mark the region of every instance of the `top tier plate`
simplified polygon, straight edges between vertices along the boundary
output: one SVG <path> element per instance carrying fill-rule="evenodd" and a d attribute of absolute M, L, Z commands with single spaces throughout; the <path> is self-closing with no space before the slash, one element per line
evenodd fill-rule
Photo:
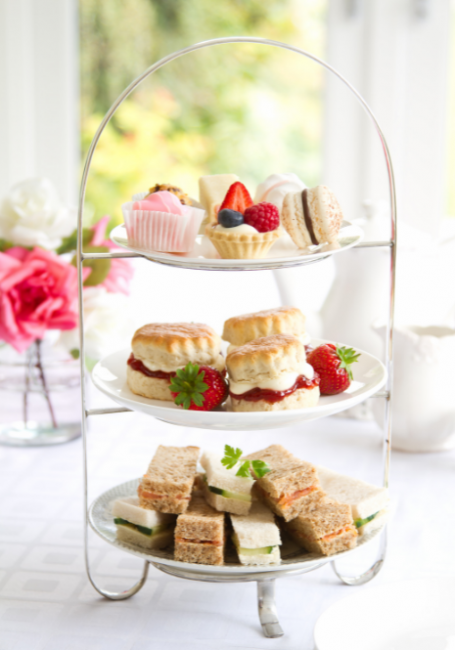
<path fill-rule="evenodd" d="M 286 232 L 272 247 L 266 257 L 262 259 L 243 260 L 221 259 L 209 239 L 203 235 L 198 235 L 193 250 L 188 253 L 168 253 L 146 250 L 128 245 L 126 229 L 124 224 L 118 226 L 111 231 L 111 238 L 114 243 L 127 250 L 138 254 L 158 263 L 179 267 L 201 270 L 226 270 L 231 271 L 254 270 L 272 270 L 310 264 L 328 257 L 333 254 L 341 252 L 353 247 L 363 240 L 363 230 L 347 221 L 343 221 L 340 230 L 337 244 L 316 246 L 305 249 L 298 249 Z"/>

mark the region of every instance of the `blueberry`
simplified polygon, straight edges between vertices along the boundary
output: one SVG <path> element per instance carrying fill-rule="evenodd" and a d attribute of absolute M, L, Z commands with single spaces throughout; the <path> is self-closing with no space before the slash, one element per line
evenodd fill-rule
<path fill-rule="evenodd" d="M 242 213 L 231 209 L 222 209 L 218 214 L 218 223 L 226 228 L 232 228 L 240 225 L 244 223 L 244 219 Z"/>

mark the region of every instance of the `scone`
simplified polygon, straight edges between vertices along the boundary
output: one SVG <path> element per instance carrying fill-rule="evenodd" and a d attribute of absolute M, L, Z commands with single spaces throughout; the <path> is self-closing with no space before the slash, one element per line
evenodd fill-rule
<path fill-rule="evenodd" d="M 231 352 L 238 347 L 258 338 L 280 334 L 290 334 L 298 338 L 303 344 L 307 344 L 311 338 L 306 332 L 305 328 L 306 318 L 298 308 L 294 307 L 280 307 L 253 313 L 245 314 L 228 319 L 224 324 L 222 339 L 230 343 L 228 352 Z"/>
<path fill-rule="evenodd" d="M 326 243 L 333 244 L 337 243 L 337 238 L 343 218 L 343 213 L 336 197 L 328 187 L 322 185 L 313 188 L 287 194 L 284 199 L 281 214 L 282 223 L 296 245 L 301 249 Z"/>
<path fill-rule="evenodd" d="M 297 409 L 315 406 L 319 398 L 319 376 L 306 361 L 305 347 L 295 336 L 285 334 L 259 338 L 239 347 L 227 355 L 226 362 L 230 384 L 230 398 L 233 411 L 268 411 Z"/>
<path fill-rule="evenodd" d="M 210 366 L 222 372 L 225 366 L 225 361 L 221 353 L 221 340 L 217 333 L 210 327 L 204 324 L 190 323 L 157 323 L 145 325 L 136 331 L 132 340 L 132 352 L 127 363 L 127 383 L 133 393 L 152 399 L 174 401 L 169 387 L 171 379 L 179 368 L 184 368 L 188 362 Z"/>

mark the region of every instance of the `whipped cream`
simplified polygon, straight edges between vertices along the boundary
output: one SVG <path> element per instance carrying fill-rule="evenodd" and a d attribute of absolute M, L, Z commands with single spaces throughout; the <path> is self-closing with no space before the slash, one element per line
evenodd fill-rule
<path fill-rule="evenodd" d="M 166 372 L 175 372 L 179 368 L 185 368 L 186 363 L 180 366 L 176 367 L 173 365 L 161 362 L 159 366 L 148 361 L 140 357 L 135 355 L 135 358 L 142 362 L 146 368 L 153 372 L 159 371 Z M 225 367 L 225 359 L 220 353 L 213 358 L 208 356 L 206 360 L 198 360 L 199 365 L 206 365 L 214 368 L 219 371 L 222 371 Z"/>
<path fill-rule="evenodd" d="M 314 370 L 312 366 L 305 363 L 299 372 L 283 372 L 277 377 L 252 382 L 244 381 L 235 382 L 230 379 L 229 383 L 230 391 L 236 395 L 240 395 L 249 391 L 255 388 L 266 389 L 277 391 L 284 391 L 292 387 L 296 382 L 298 377 L 302 375 L 311 380 L 314 378 Z"/>
<path fill-rule="evenodd" d="M 251 226 L 246 224 L 242 224 L 238 226 L 230 228 L 226 228 L 219 224 L 215 226 L 215 230 L 223 232 L 227 232 L 239 234 L 250 234 L 259 232 L 255 228 Z"/>

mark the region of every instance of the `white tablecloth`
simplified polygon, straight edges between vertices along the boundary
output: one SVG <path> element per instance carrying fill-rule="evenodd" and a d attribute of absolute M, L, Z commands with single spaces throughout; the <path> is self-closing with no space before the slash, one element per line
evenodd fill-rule
<path fill-rule="evenodd" d="M 367 586 L 352 588 L 340 584 L 329 566 L 299 577 L 279 579 L 276 584 L 277 608 L 285 636 L 274 640 L 263 638 L 258 618 L 255 583 L 225 585 L 179 580 L 151 568 L 145 588 L 130 600 L 118 602 L 105 601 L 90 585 L 84 571 L 82 536 L 82 449 L 81 441 L 48 448 L 0 448 L 0 493 L 2 498 L 0 536 L 0 650 L 195 650 L 220 648 L 313 650 L 312 631 L 318 616 L 332 603 L 358 589 L 369 589 L 373 584 L 415 577 L 455 574 L 454 534 L 455 452 L 432 454 L 393 453 L 392 494 L 397 507 L 391 524 L 387 563 L 377 578 Z M 247 452 L 280 441 L 298 456 L 372 482 L 381 483 L 382 434 L 374 423 L 332 418 L 288 429 L 264 432 L 223 433 L 174 427 L 138 414 L 122 414 L 92 418 L 89 440 L 91 498 L 113 485 L 143 474 L 158 444 L 196 444 L 205 448 L 234 444 Z M 91 559 L 98 582 L 108 589 L 118 590 L 129 587 L 138 577 L 143 562 L 108 545 L 90 533 Z M 374 541 L 369 548 L 360 549 L 341 565 L 352 574 L 363 571 L 373 559 L 377 548 Z M 1 420 L 7 419 L 8 409 L 3 409 Z"/>

